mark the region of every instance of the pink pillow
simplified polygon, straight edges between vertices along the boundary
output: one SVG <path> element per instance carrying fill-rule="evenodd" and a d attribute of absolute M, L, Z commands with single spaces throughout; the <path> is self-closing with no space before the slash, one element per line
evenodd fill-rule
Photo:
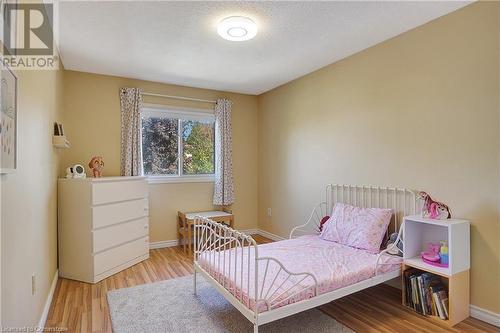
<path fill-rule="evenodd" d="M 331 241 L 357 248 L 366 250 L 373 253 L 379 253 L 381 244 L 391 219 L 392 213 L 392 209 L 370 208 L 362 208 L 340 203 L 336 203 L 333 209 L 332 215 L 323 227 L 320 237 L 325 240 Z"/>

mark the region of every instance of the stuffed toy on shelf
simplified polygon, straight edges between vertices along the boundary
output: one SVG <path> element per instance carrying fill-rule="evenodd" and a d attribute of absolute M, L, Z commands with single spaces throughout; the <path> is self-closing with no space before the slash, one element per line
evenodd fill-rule
<path fill-rule="evenodd" d="M 92 172 L 92 176 L 95 178 L 98 178 L 102 177 L 102 170 L 104 166 L 103 158 L 100 156 L 94 156 L 89 163 L 89 168 L 90 168 Z"/>

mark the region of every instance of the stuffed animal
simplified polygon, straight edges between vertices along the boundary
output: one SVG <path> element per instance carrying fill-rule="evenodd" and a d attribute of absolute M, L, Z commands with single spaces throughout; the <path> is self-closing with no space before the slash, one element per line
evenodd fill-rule
<path fill-rule="evenodd" d="M 423 218 L 438 219 L 451 219 L 451 213 L 449 207 L 443 203 L 439 202 L 433 200 L 428 193 L 424 192 L 420 192 L 419 197 L 423 202 L 421 214 Z"/>
<path fill-rule="evenodd" d="M 89 167 L 92 171 L 92 174 L 94 178 L 97 178 L 102 177 L 102 170 L 104 166 L 103 158 L 100 156 L 94 156 L 89 163 Z"/>
<path fill-rule="evenodd" d="M 324 216 L 321 220 L 319 226 L 319 231 L 321 232 L 323 229 L 324 224 L 329 220 L 330 216 Z"/>
<path fill-rule="evenodd" d="M 403 256 L 403 245 L 402 241 L 398 241 L 398 233 L 392 233 L 389 237 L 387 241 L 386 248 L 388 249 L 387 253 L 394 255 Z"/>

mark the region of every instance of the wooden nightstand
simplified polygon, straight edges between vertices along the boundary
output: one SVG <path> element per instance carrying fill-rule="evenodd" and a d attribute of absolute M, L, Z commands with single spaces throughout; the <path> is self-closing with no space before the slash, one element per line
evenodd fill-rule
<path fill-rule="evenodd" d="M 440 277 L 442 283 L 446 286 L 449 304 L 448 311 L 450 317 L 446 320 L 441 320 L 433 316 L 427 317 L 453 326 L 469 317 L 470 298 L 469 293 L 470 247 L 470 226 L 468 221 L 459 219 L 437 220 L 425 219 L 419 216 L 415 215 L 405 217 L 403 234 L 404 248 L 403 277 L 406 270 L 412 268 L 422 272 L 426 272 L 431 273 Z M 421 252 L 425 250 L 429 242 L 438 243 L 441 241 L 446 241 L 449 249 L 449 267 L 437 267 L 424 262 L 421 258 Z M 405 301 L 406 289 L 405 283 L 403 278 L 403 305 L 407 305 Z"/>
<path fill-rule="evenodd" d="M 178 214 L 178 220 L 177 227 L 178 231 L 179 243 L 182 242 L 184 251 L 186 252 L 187 248 L 191 253 L 192 249 L 192 235 L 194 220 L 196 216 L 207 218 L 216 222 L 223 223 L 229 225 L 232 229 L 234 226 L 234 215 L 230 213 L 222 211 L 215 211 L 193 212 L 188 213 L 179 211 Z"/>

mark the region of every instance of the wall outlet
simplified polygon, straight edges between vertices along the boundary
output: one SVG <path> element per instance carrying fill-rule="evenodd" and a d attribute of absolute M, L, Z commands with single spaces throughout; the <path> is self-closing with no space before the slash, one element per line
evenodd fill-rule
<path fill-rule="evenodd" d="M 272 209 L 271 208 L 267 208 L 267 213 L 268 217 L 271 217 L 272 215 Z"/>
<path fill-rule="evenodd" d="M 32 289 L 31 291 L 32 295 L 35 295 L 36 291 L 36 277 L 35 273 L 32 274 L 31 283 L 31 289 Z"/>

